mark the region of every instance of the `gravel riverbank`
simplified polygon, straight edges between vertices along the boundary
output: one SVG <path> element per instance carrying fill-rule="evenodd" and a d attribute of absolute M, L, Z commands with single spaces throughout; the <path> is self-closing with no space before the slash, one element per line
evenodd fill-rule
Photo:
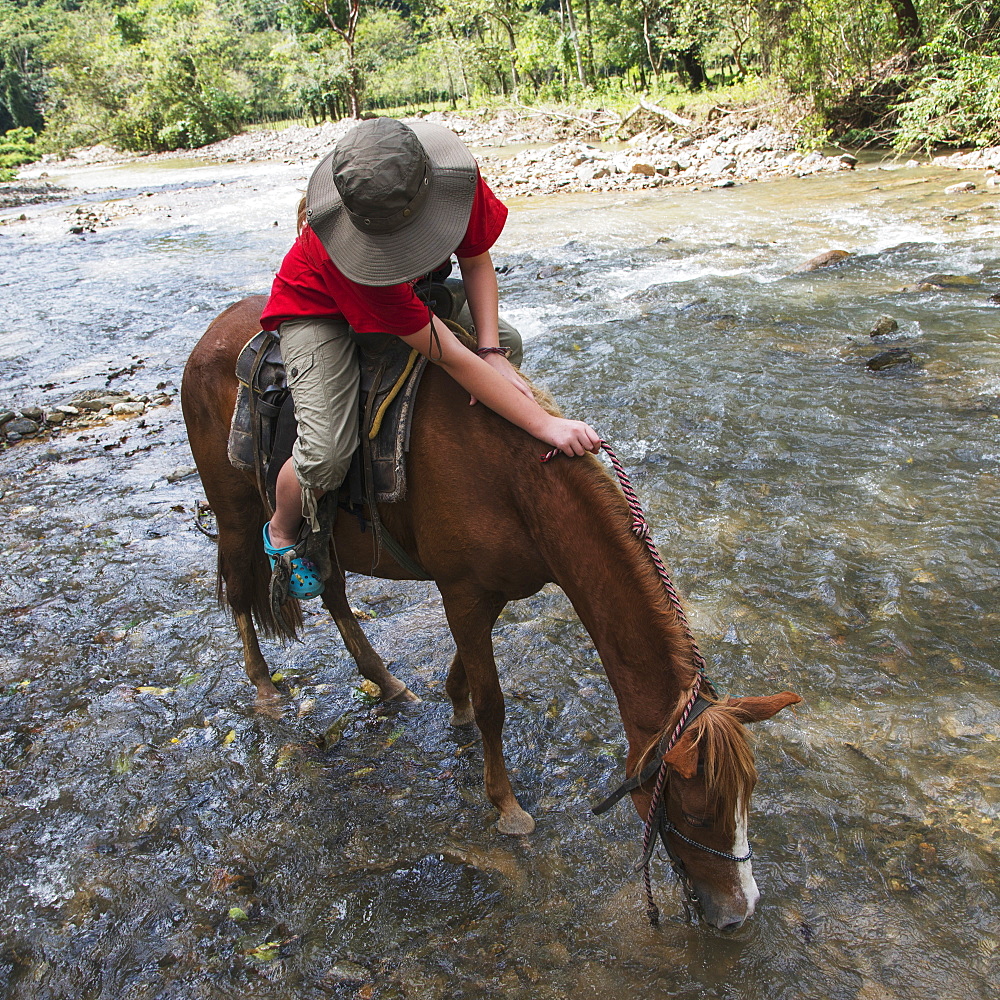
<path fill-rule="evenodd" d="M 431 113 L 424 117 L 453 129 L 474 150 L 492 187 L 502 197 L 543 195 L 564 192 L 635 190 L 666 186 L 688 188 L 729 187 L 745 183 L 855 169 L 858 160 L 848 152 L 801 152 L 802 136 L 794 128 L 769 122 L 767 109 L 745 108 L 697 122 L 648 105 L 623 119 L 608 112 L 584 111 L 573 114 L 520 110 L 473 113 Z M 77 150 L 65 161 L 50 157 L 22 169 L 17 182 L 0 186 L 0 209 L 57 198 L 60 192 L 47 183 L 47 174 L 80 165 L 186 158 L 225 162 L 275 161 L 308 164 L 321 158 L 354 122 L 348 119 L 312 127 L 297 125 L 278 130 L 256 129 L 201 148 L 138 157 L 101 146 Z M 995 187 L 1000 185 L 1000 147 L 991 149 L 908 161 L 911 166 L 927 163 L 982 173 L 982 177 L 962 182 Z"/>

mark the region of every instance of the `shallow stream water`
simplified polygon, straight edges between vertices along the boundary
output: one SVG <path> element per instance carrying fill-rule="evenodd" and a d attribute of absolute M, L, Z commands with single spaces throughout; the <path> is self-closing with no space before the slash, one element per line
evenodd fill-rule
<path fill-rule="evenodd" d="M 750 826 L 762 903 L 747 926 L 727 936 L 680 920 L 680 895 L 663 864 L 653 863 L 663 925 L 650 929 L 636 876 L 640 823 L 629 806 L 595 819 L 589 806 L 621 777 L 625 752 L 619 717 L 596 653 L 567 600 L 555 587 L 505 610 L 494 635 L 508 706 L 506 750 L 516 788 L 539 827 L 523 841 L 500 836 L 482 789 L 482 754 L 476 734 L 450 728 L 443 682 L 453 648 L 435 588 L 352 577 L 348 593 L 373 644 L 423 702 L 387 712 L 370 703 L 328 616 L 310 606 L 300 644 L 264 646 L 289 700 L 280 718 L 256 711 L 234 628 L 215 602 L 215 549 L 192 520 L 200 492 L 177 403 L 94 429 L 21 444 L 0 453 L 0 831 L 0 994 L 13 1000 L 378 997 L 670 997 L 978 1000 L 991 994 L 1000 972 L 1000 694 L 1000 304 L 1000 194 L 944 195 L 954 172 L 868 167 L 852 173 L 698 192 L 665 189 L 625 196 L 567 196 L 517 201 L 496 252 L 504 311 L 526 335 L 526 366 L 570 414 L 593 422 L 628 467 L 719 687 L 734 695 L 796 690 L 805 704 L 757 727 L 759 778 Z M 68 201 L 0 213 L 2 405 L 58 404 L 80 389 L 176 390 L 186 356 L 211 318 L 234 299 L 265 289 L 289 242 L 307 167 L 169 164 L 74 170 Z M 873 374 L 865 362 L 890 346 L 910 349 L 915 363 Z M 839 266 L 796 274 L 803 261 L 833 248 L 854 254 Z M 108 222 L 89 235 L 67 233 L 78 207 Z M 887 314 L 900 329 L 876 344 L 868 331 Z"/>

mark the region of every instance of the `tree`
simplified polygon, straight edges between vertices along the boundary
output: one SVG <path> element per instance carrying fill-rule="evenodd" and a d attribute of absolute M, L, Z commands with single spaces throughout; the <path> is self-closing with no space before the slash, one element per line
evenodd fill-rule
<path fill-rule="evenodd" d="M 345 45 L 347 57 L 347 93 L 350 117 L 360 118 L 360 97 L 363 84 L 356 51 L 357 30 L 362 8 L 362 0 L 294 0 L 304 11 L 311 15 L 315 27 L 321 25 L 341 38 Z"/>

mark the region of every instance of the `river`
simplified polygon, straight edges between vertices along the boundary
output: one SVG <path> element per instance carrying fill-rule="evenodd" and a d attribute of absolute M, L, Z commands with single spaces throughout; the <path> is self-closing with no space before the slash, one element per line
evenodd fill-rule
<path fill-rule="evenodd" d="M 955 172 L 864 164 L 855 172 L 723 189 L 517 199 L 495 254 L 504 311 L 526 335 L 526 366 L 570 414 L 594 423 L 628 467 L 717 683 L 728 694 L 798 691 L 805 703 L 757 727 L 758 784 L 750 824 L 762 901 L 746 926 L 726 936 L 681 919 L 680 895 L 664 864 L 653 862 L 662 926 L 648 927 L 635 862 L 641 825 L 626 803 L 598 819 L 589 807 L 622 777 L 625 748 L 618 712 L 595 651 L 564 595 L 554 587 L 507 608 L 494 635 L 508 706 L 506 749 L 515 786 L 539 827 L 523 841 L 500 836 L 482 789 L 482 752 L 475 734 L 450 728 L 443 682 L 453 647 L 434 587 L 351 578 L 348 593 L 372 642 L 423 703 L 387 712 L 371 704 L 326 613 L 309 606 L 301 643 L 264 647 L 290 696 L 280 718 L 256 712 L 235 631 L 215 602 L 215 547 L 193 524 L 200 491 L 176 401 L 134 418 L 18 444 L 0 454 L 0 532 L 6 568 L 0 588 L 0 991 L 12 1000 L 174 1000 L 234 998 L 630 998 L 635 996 L 855 1000 L 981 1000 L 1000 974 L 1000 694 L 1000 304 L 1000 194 L 944 195 Z M 77 186 L 66 201 L 4 211 L 0 232 L 2 404 L 51 406 L 86 388 L 176 393 L 185 358 L 212 316 L 241 295 L 263 291 L 294 233 L 294 209 L 308 169 L 296 164 L 175 164 L 83 168 L 51 180 Z M 914 362 L 872 373 L 865 362 L 890 347 L 909 349 Z M 833 248 L 853 254 L 838 266 L 796 273 L 802 262 Z M 868 332 L 885 315 L 899 330 L 875 343 Z M 95 231 L 72 236 L 68 226 L 92 211 Z"/>

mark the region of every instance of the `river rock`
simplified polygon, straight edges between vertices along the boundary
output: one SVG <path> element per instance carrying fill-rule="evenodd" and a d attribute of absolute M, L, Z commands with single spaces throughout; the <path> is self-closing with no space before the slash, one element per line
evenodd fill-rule
<path fill-rule="evenodd" d="M 40 424 L 44 419 L 44 412 L 40 407 L 34 406 L 29 406 L 21 409 L 21 416 Z"/>
<path fill-rule="evenodd" d="M 68 415 L 57 409 L 53 409 L 48 412 L 45 419 L 47 424 L 58 425 L 64 422 Z"/>
<path fill-rule="evenodd" d="M 173 483 L 197 473 L 196 467 L 179 467 L 166 475 L 165 479 L 169 483 Z"/>
<path fill-rule="evenodd" d="M 16 417 L 16 413 L 11 410 L 2 410 L 0 413 L 0 426 L 1 426 L 12 420 Z"/>
<path fill-rule="evenodd" d="M 703 165 L 702 172 L 709 175 L 716 176 L 732 169 L 736 166 L 736 161 L 728 157 L 722 156 L 717 156 L 712 158 Z"/>
<path fill-rule="evenodd" d="M 866 368 L 870 371 L 876 372 L 903 365 L 911 365 L 915 362 L 912 352 L 904 348 L 892 348 L 875 356 L 866 363 Z"/>
<path fill-rule="evenodd" d="M 807 272 L 834 265 L 852 256 L 850 252 L 842 250 L 830 250 L 819 255 L 813 258 L 796 268 L 794 272 Z"/>
<path fill-rule="evenodd" d="M 60 404 L 55 406 L 51 412 L 58 412 L 63 414 L 64 416 L 73 417 L 79 416 L 81 412 L 80 408 L 67 404 Z"/>
<path fill-rule="evenodd" d="M 883 316 L 878 319 L 869 333 L 872 338 L 876 337 L 885 336 L 895 332 L 899 329 L 899 324 L 894 318 L 887 316 Z"/>
<path fill-rule="evenodd" d="M 33 436 L 38 433 L 40 428 L 38 422 L 25 417 L 21 417 L 10 421 L 6 424 L 5 429 L 8 435 L 15 434 L 21 437 Z"/>
<path fill-rule="evenodd" d="M 652 177 L 656 175 L 656 168 L 651 164 L 643 162 L 637 162 L 631 165 L 630 172 L 634 174 L 640 174 L 648 177 Z"/>
<path fill-rule="evenodd" d="M 713 188 L 730 188 L 735 186 L 735 181 L 731 178 L 724 178 L 715 181 L 711 184 Z"/>
<path fill-rule="evenodd" d="M 968 193 L 976 190 L 976 186 L 974 182 L 968 181 L 964 181 L 946 187 L 944 191 L 945 194 L 953 194 Z"/>
<path fill-rule="evenodd" d="M 996 175 L 989 177 L 986 181 L 986 187 L 992 189 L 1000 188 L 1000 176 Z"/>
<path fill-rule="evenodd" d="M 112 413 L 116 415 L 125 416 L 142 415 L 146 410 L 145 404 L 139 401 L 131 402 L 118 402 L 112 406 Z"/>
<path fill-rule="evenodd" d="M 854 170 L 858 162 L 858 158 L 846 152 L 839 157 L 839 163 L 848 168 Z"/>

